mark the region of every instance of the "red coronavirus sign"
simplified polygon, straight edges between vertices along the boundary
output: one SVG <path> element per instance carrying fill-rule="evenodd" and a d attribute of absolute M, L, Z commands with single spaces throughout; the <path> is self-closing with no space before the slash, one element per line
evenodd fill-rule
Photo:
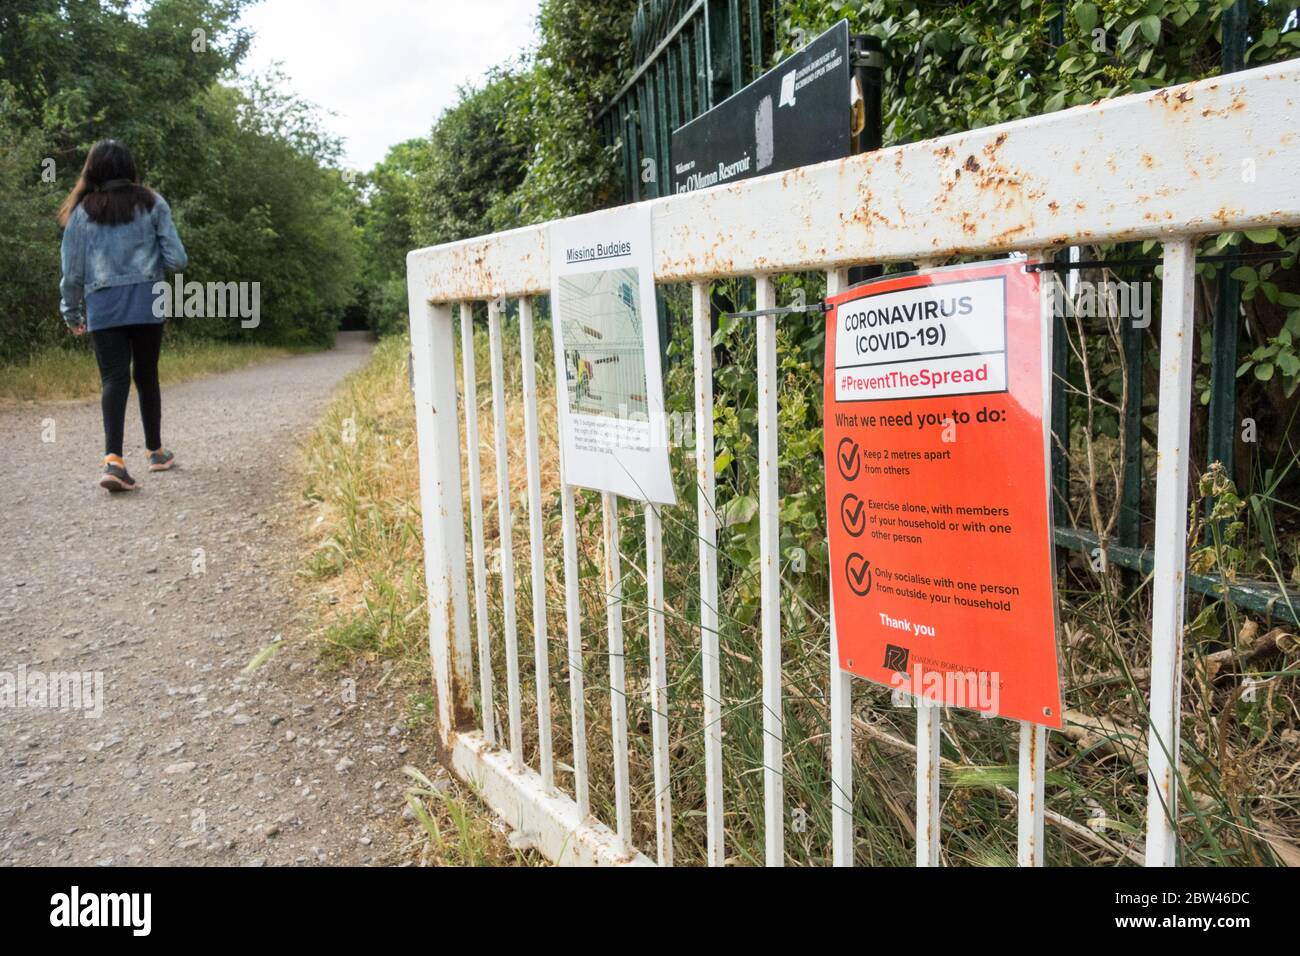
<path fill-rule="evenodd" d="M 1023 259 L 885 278 L 830 298 L 825 367 L 825 453 L 830 559 L 840 667 L 930 701 L 1060 728 L 1061 718 L 1045 426 L 1045 340 L 1038 274 L 1026 271 Z"/>

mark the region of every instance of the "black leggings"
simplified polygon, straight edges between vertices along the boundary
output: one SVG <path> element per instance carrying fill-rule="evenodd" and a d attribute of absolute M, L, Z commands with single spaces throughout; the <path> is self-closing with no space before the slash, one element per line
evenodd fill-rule
<path fill-rule="evenodd" d="M 126 325 L 91 332 L 101 376 L 102 394 L 101 398 L 106 454 L 122 456 L 124 422 L 133 370 L 146 441 L 147 450 L 160 449 L 161 400 L 158 365 L 164 323 Z"/>

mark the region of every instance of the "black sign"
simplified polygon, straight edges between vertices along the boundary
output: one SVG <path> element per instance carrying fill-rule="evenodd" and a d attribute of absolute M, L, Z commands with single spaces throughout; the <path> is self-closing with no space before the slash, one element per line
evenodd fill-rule
<path fill-rule="evenodd" d="M 673 132 L 671 143 L 673 191 L 682 193 L 851 155 L 850 80 L 847 21 L 842 21 L 717 106 Z"/>

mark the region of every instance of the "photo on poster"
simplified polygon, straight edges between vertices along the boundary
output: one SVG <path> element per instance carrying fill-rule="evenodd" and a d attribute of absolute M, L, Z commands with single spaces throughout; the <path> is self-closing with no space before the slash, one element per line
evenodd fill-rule
<path fill-rule="evenodd" d="M 647 389 L 641 314 L 636 293 L 639 283 L 639 271 L 633 267 L 598 271 L 560 279 L 561 295 L 565 308 L 559 331 L 563 342 L 564 365 L 569 407 L 573 413 L 619 419 L 627 418 L 634 412 L 648 417 Z"/>
<path fill-rule="evenodd" d="M 552 303 L 557 379 L 565 386 L 557 392 L 565 483 L 643 501 L 675 504 L 669 464 L 652 257 L 649 207 L 631 206 L 557 222 L 551 227 Z"/>

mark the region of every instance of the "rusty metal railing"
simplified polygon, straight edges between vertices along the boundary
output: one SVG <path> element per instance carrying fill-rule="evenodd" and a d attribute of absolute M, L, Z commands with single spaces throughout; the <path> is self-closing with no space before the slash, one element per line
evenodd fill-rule
<path fill-rule="evenodd" d="M 656 281 L 692 283 L 698 446 L 701 638 L 709 863 L 725 860 L 718 705 L 717 572 L 710 559 L 717 533 L 713 497 L 712 392 L 707 283 L 717 277 L 754 276 L 759 309 L 772 304 L 773 274 L 823 269 L 833 292 L 850 265 L 1014 252 L 1044 254 L 1065 246 L 1151 239 L 1164 244 L 1153 581 L 1152 672 L 1148 708 L 1148 807 L 1144 859 L 1153 866 L 1177 860 L 1179 724 L 1186 569 L 1195 238 L 1208 233 L 1300 224 L 1300 63 L 1295 61 L 720 187 L 651 201 Z M 531 367 L 532 300 L 549 292 L 548 226 L 540 225 L 413 252 L 407 257 L 432 657 L 441 739 L 455 772 L 475 782 L 485 800 L 550 858 L 576 863 L 651 862 L 629 843 L 626 773 L 617 783 L 618 820 L 594 820 L 587 792 L 587 729 L 583 725 L 582 624 L 574 552 L 574 488 L 563 488 L 567 656 L 563 675 L 571 699 L 573 792 L 556 786 L 549 725 L 553 710 L 545 614 L 533 613 L 539 725 L 536 767 L 524 763 L 516 622 L 500 326 L 502 300 L 518 299 L 527 368 Z M 463 409 L 458 407 L 454 329 L 474 302 L 489 302 L 504 620 L 494 625 L 486 611 L 480 475 L 472 454 L 468 478 L 476 627 L 471 631 L 460 422 L 476 448 L 478 402 L 471 348 L 465 353 Z M 765 720 L 764 819 L 747 823 L 764 831 L 768 864 L 782 864 L 784 828 L 780 578 L 762 577 L 761 650 Z M 853 859 L 851 676 L 840 670 L 832 648 L 828 693 L 831 717 L 833 855 L 842 866 Z M 1019 861 L 1041 865 L 1044 819 L 1070 827 L 1043 809 L 1045 731 L 1024 724 L 1020 757 Z M 923 706 L 917 712 L 919 864 L 939 862 L 938 712 Z M 769 454 L 779 440 L 775 395 L 777 315 L 758 316 L 759 433 Z M 498 741 L 492 720 L 476 718 L 474 638 L 478 637 L 479 695 L 492 699 L 490 642 L 505 642 L 509 741 Z M 533 594 L 543 593 L 537 422 L 534 414 L 525 421 Z M 760 477 L 760 537 L 767 542 L 779 535 L 774 454 Z M 659 803 L 658 861 L 671 862 L 672 811 Z M 617 560 L 617 500 L 605 496 L 607 560 Z M 652 686 L 657 712 L 676 705 L 666 687 Z M 661 562 L 656 524 L 646 517 L 651 560 Z M 1088 176 L 1079 163 L 1084 152 L 1105 177 Z M 525 402 L 537 403 L 535 384 L 524 381 Z"/>

